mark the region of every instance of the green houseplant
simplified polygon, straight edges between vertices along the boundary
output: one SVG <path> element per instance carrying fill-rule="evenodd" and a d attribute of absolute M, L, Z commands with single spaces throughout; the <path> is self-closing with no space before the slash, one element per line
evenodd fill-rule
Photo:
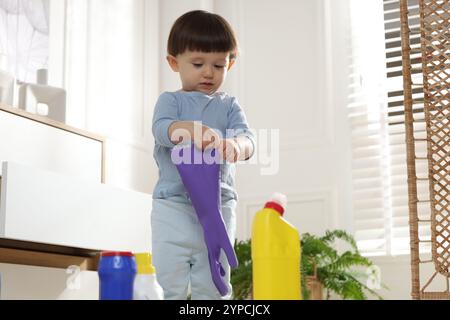
<path fill-rule="evenodd" d="M 235 251 L 239 264 L 237 268 L 231 270 L 231 283 L 233 287 L 233 298 L 236 300 L 245 300 L 251 298 L 252 286 L 252 271 L 251 248 L 251 240 L 239 241 L 236 240 L 234 246 Z"/>
<path fill-rule="evenodd" d="M 334 230 L 332 231 L 327 231 L 324 236 L 320 237 L 306 233 L 301 235 L 302 254 L 301 259 L 302 289 L 303 299 L 311 299 L 311 286 L 307 285 L 314 279 L 323 287 L 326 292 L 326 298 L 329 299 L 332 293 L 343 299 L 367 299 L 369 293 L 381 300 L 383 298 L 364 283 L 368 276 L 365 272 L 357 271 L 358 267 L 369 267 L 374 265 L 368 258 L 364 257 L 359 253 L 354 238 L 349 234 L 341 230 Z M 239 267 L 231 271 L 231 281 L 234 291 L 234 299 L 251 299 L 252 282 L 251 240 L 235 241 L 235 249 L 237 257 L 239 261 Z M 340 254 L 335 247 L 336 240 L 341 240 L 351 247 L 349 249 Z"/>
<path fill-rule="evenodd" d="M 302 234 L 301 239 L 302 254 L 301 261 L 302 289 L 304 298 L 308 299 L 311 293 L 307 286 L 307 277 L 316 277 L 317 281 L 321 284 L 326 291 L 326 298 L 329 299 L 332 293 L 343 299 L 347 299 L 364 300 L 368 298 L 368 293 L 379 299 L 383 299 L 380 295 L 366 285 L 367 274 L 358 270 L 362 267 L 370 268 L 374 264 L 366 257 L 362 256 L 358 250 L 355 240 L 351 235 L 342 230 L 334 230 L 332 231 L 326 231 L 325 235 L 321 237 L 315 236 L 308 233 Z M 350 246 L 350 249 L 341 253 L 334 247 L 335 243 L 338 239 Z"/>

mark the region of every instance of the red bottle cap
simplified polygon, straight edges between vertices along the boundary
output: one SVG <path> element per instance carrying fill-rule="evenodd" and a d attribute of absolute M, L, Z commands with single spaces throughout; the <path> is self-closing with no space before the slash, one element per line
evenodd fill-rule
<path fill-rule="evenodd" d="M 282 217 L 284 213 L 284 208 L 279 203 L 272 201 L 270 201 L 265 204 L 265 208 L 269 208 L 273 209 L 278 212 Z"/>
<path fill-rule="evenodd" d="M 106 252 L 102 252 L 101 255 L 103 257 L 120 256 L 133 257 L 133 253 L 132 252 L 120 251 L 104 251 Z"/>

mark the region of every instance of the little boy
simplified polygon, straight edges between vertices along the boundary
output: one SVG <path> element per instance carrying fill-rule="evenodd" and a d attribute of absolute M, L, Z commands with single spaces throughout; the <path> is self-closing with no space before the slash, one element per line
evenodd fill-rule
<path fill-rule="evenodd" d="M 227 299 L 231 298 L 230 269 L 225 256 L 221 254 L 221 261 L 226 273 L 225 278 L 229 294 L 223 297 L 219 293 L 212 280 L 208 259 L 208 253 L 203 236 L 203 231 L 175 165 L 171 159 L 172 148 L 178 144 L 190 142 L 200 149 L 216 148 L 222 160 L 221 169 L 221 205 L 222 215 L 230 241 L 234 245 L 237 195 L 234 185 L 235 162 L 248 160 L 254 153 L 254 137 L 250 130 L 244 113 L 236 99 L 223 92 L 218 91 L 235 61 L 238 49 L 237 41 L 233 31 L 227 21 L 220 16 L 205 11 L 195 10 L 187 13 L 178 18 L 173 25 L 168 39 L 167 60 L 172 70 L 180 75 L 182 89 L 175 92 L 165 92 L 160 95 L 155 107 L 152 124 L 152 130 L 155 140 L 154 157 L 159 169 L 159 178 L 153 193 L 152 226 L 152 242 L 154 265 L 166 299 L 187 299 L 189 283 L 192 299 Z"/>

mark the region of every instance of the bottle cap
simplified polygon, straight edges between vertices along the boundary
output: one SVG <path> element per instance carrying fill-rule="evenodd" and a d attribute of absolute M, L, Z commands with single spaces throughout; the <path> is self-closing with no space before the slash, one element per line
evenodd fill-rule
<path fill-rule="evenodd" d="M 140 274 L 154 274 L 155 272 L 155 268 L 152 264 L 152 257 L 150 253 L 137 253 L 133 256 L 135 256 L 137 268 L 137 273 Z"/>
<path fill-rule="evenodd" d="M 281 215 L 283 215 L 286 207 L 287 205 L 287 199 L 286 195 L 279 193 L 273 193 L 269 201 L 265 204 L 265 208 L 269 208 L 273 209 L 279 213 Z"/>
<path fill-rule="evenodd" d="M 132 252 L 118 251 L 104 251 L 106 252 L 102 252 L 101 255 L 103 257 L 120 256 L 133 257 L 133 256 Z"/>
<path fill-rule="evenodd" d="M 284 208 L 288 207 L 287 206 L 287 196 L 281 193 L 276 192 L 271 195 L 270 201 L 276 202 Z"/>

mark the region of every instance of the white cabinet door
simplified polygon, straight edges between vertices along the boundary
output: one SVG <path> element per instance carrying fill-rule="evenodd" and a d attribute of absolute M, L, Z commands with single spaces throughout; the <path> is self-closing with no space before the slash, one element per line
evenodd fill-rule
<path fill-rule="evenodd" d="M 58 127 L 13 113 L 5 110 L 13 110 L 13 108 L 0 107 L 0 163 L 4 161 L 13 161 L 45 170 L 52 171 L 86 180 L 99 182 L 102 181 L 103 141 L 98 139 L 91 138 L 87 135 L 83 135 L 80 130 L 76 130 L 70 131 L 69 127 L 62 124 Z"/>

